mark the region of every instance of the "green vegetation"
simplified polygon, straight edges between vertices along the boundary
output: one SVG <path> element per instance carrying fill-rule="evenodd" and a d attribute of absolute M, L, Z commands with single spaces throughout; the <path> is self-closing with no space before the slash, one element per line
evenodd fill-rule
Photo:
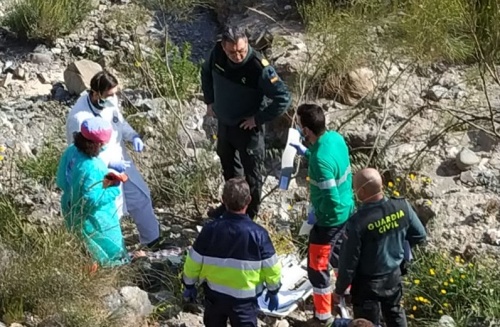
<path fill-rule="evenodd" d="M 8 27 L 19 36 L 24 38 L 51 42 L 55 41 L 55 39 L 74 31 L 75 27 L 85 20 L 86 17 L 92 8 L 92 2 L 88 0 L 14 0 L 11 8 L 1 24 Z"/>
<path fill-rule="evenodd" d="M 47 142 L 35 156 L 19 159 L 17 162 L 17 167 L 22 174 L 50 188 L 55 182 L 55 178 L 59 161 L 61 154 L 61 149 L 57 148 L 52 142 Z"/>
<path fill-rule="evenodd" d="M 473 2 L 466 0 L 445 0 L 441 1 L 421 0 L 411 0 L 389 1 L 367 0 L 350 1 L 350 5 L 338 6 L 332 0 L 298 0 L 297 6 L 311 39 L 311 60 L 317 68 L 309 76 L 311 86 L 327 94 L 335 93 L 345 74 L 355 68 L 368 63 L 370 67 L 380 65 L 382 61 L 398 55 L 422 63 L 432 63 L 438 61 L 453 63 L 475 63 L 492 66 L 499 58 L 500 45 L 500 4 L 494 0 L 487 0 L 479 2 Z"/>
<path fill-rule="evenodd" d="M 410 326 L 428 326 L 432 321 L 436 321 L 444 314 L 451 316 L 456 322 L 458 327 L 470 326 L 476 324 L 483 326 L 490 326 L 498 324 L 498 317 L 500 317 L 500 274 L 495 260 L 479 259 L 467 262 L 459 256 L 452 257 L 445 253 L 440 253 L 436 251 L 416 251 L 416 259 L 412 264 L 408 274 L 405 278 L 405 294 L 404 303 L 409 319 Z"/>
<path fill-rule="evenodd" d="M 0 268 L 0 316 L 5 323 L 23 322 L 25 312 L 30 312 L 42 319 L 51 318 L 64 325 L 77 327 L 96 326 L 115 326 L 115 322 L 110 319 L 101 299 L 102 293 L 111 287 L 116 286 L 122 277 L 118 271 L 100 270 L 92 274 L 90 269 L 92 262 L 83 250 L 81 242 L 61 227 L 40 229 L 26 221 L 26 211 L 10 197 L 0 196 L 0 238 L 2 242 L 2 264 Z"/>

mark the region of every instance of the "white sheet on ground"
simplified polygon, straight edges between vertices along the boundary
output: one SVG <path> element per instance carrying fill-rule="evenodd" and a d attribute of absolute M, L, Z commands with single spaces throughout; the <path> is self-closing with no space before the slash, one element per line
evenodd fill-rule
<path fill-rule="evenodd" d="M 279 188 L 282 190 L 288 190 L 293 170 L 294 159 L 297 152 L 295 148 L 290 145 L 290 143 L 298 144 L 300 141 L 300 134 L 298 130 L 289 127 L 286 146 L 282 155 L 281 168 L 281 174 L 279 182 Z"/>
<path fill-rule="evenodd" d="M 282 318 L 287 316 L 297 308 L 300 301 L 306 300 L 312 293 L 312 286 L 308 280 L 307 277 L 306 259 L 299 261 L 299 258 L 293 255 L 289 255 L 281 257 L 282 269 L 282 286 L 278 295 L 280 304 L 278 310 L 271 312 L 268 309 L 268 305 L 265 301 L 266 290 L 258 299 L 258 302 L 261 312 L 267 315 Z"/>

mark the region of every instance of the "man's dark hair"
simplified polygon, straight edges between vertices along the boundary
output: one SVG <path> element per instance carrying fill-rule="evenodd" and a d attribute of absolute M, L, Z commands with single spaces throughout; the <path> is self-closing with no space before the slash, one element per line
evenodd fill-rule
<path fill-rule="evenodd" d="M 101 150 L 102 146 L 102 144 L 89 140 L 84 137 L 81 132 L 79 132 L 74 134 L 74 144 L 77 149 L 85 154 L 90 157 L 97 157 L 99 154 Z"/>
<path fill-rule="evenodd" d="M 227 25 L 223 27 L 222 36 L 222 42 L 226 42 L 237 43 L 239 39 L 245 38 L 247 37 L 244 28 L 240 26 Z"/>
<path fill-rule="evenodd" d="M 237 177 L 228 180 L 224 186 L 222 198 L 223 202 L 227 208 L 227 210 L 235 212 L 241 210 L 250 203 L 251 199 L 250 190 L 249 186 L 245 179 L 241 177 Z"/>
<path fill-rule="evenodd" d="M 301 104 L 297 110 L 297 114 L 300 118 L 300 120 L 302 127 L 306 127 L 312 131 L 316 136 L 318 136 L 323 133 L 326 129 L 326 124 L 325 115 L 323 109 L 319 106 L 315 104 Z"/>
<path fill-rule="evenodd" d="M 91 80 L 90 83 L 91 90 L 100 94 L 101 94 L 117 86 L 118 85 L 118 81 L 116 77 L 110 73 L 104 70 L 103 70 L 94 75 Z"/>
<path fill-rule="evenodd" d="M 350 322 L 348 326 L 349 327 L 374 327 L 374 324 L 370 321 L 365 319 L 359 318 L 360 319 L 355 319 Z"/>

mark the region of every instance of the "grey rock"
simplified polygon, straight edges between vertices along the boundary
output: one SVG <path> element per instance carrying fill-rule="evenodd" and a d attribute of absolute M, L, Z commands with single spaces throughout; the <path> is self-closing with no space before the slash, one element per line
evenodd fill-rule
<path fill-rule="evenodd" d="M 452 317 L 451 317 L 447 315 L 443 315 L 439 320 L 438 325 L 439 323 L 439 327 L 456 327 L 456 324 Z"/>
<path fill-rule="evenodd" d="M 24 80 L 26 77 L 26 72 L 24 68 L 18 67 L 14 70 L 14 75 L 16 78 Z"/>
<path fill-rule="evenodd" d="M 5 323 L 0 322 L 0 327 L 7 327 L 7 325 L 3 324 Z"/>
<path fill-rule="evenodd" d="M 64 79 L 67 89 L 70 94 L 79 94 L 84 91 L 90 87 L 90 81 L 93 76 L 102 70 L 102 66 L 92 61 L 85 59 L 78 61 L 74 62 L 69 65 L 64 72 Z"/>
<path fill-rule="evenodd" d="M 485 240 L 488 244 L 497 246 L 500 245 L 500 230 L 496 229 L 490 229 L 486 231 L 484 235 Z"/>
<path fill-rule="evenodd" d="M 467 170 L 476 165 L 480 163 L 480 158 L 472 151 L 466 148 L 462 148 L 462 150 L 457 154 L 456 159 L 456 164 L 459 169 L 463 171 Z"/>
<path fill-rule="evenodd" d="M 440 85 L 434 85 L 426 92 L 425 97 L 430 100 L 435 101 L 440 101 L 441 99 L 450 98 L 450 95 L 448 89 Z"/>
<path fill-rule="evenodd" d="M 118 291 L 114 290 L 104 298 L 104 302 L 113 316 L 117 318 L 122 323 L 119 325 L 126 327 L 131 327 L 142 326 L 146 317 L 152 313 L 154 308 L 151 303 L 146 292 L 137 287 L 125 286 Z"/>
<path fill-rule="evenodd" d="M 30 56 L 30 60 L 32 63 L 39 64 L 48 64 L 52 63 L 53 59 L 53 57 L 51 53 L 32 53 Z"/>
<path fill-rule="evenodd" d="M 0 81 L 0 87 L 6 87 L 12 82 L 13 76 L 11 73 L 7 73 L 4 78 Z"/>
<path fill-rule="evenodd" d="M 469 170 L 467 171 L 465 171 L 460 174 L 460 181 L 468 185 L 473 185 L 477 184 L 477 181 L 473 173 Z"/>

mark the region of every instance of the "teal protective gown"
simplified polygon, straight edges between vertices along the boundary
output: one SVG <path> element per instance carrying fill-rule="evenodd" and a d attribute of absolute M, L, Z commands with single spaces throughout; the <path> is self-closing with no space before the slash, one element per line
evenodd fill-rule
<path fill-rule="evenodd" d="M 80 236 L 84 241 L 93 258 L 102 266 L 115 266 L 128 262 L 129 258 L 125 247 L 115 200 L 120 194 L 120 187 L 113 187 L 103 188 L 103 178 L 109 172 L 104 162 L 98 158 L 92 158 L 82 153 L 72 145 L 64 153 L 60 161 L 57 177 L 57 184 L 62 190 L 61 207 L 65 220 L 66 227 Z"/>
<path fill-rule="evenodd" d="M 74 165 L 75 160 L 75 155 L 78 151 L 74 145 L 71 145 L 64 151 L 60 160 L 59 163 L 56 176 L 56 183 L 58 187 L 62 190 L 61 201 L 61 211 L 64 218 L 66 218 L 70 211 L 71 189 L 71 175 L 72 169 Z"/>

